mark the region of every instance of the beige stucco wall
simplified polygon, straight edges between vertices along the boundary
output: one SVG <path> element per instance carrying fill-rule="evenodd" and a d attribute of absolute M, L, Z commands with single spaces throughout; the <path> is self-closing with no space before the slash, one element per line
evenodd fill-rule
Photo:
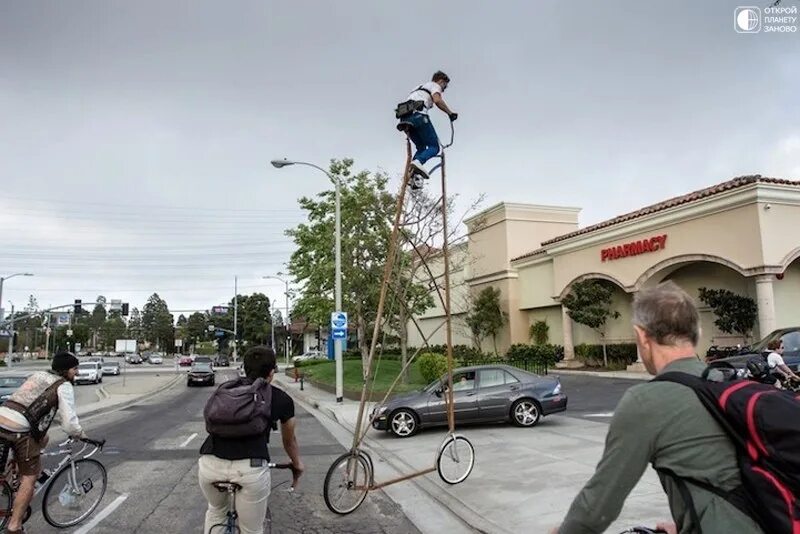
<path fill-rule="evenodd" d="M 782 280 L 775 279 L 773 283 L 775 298 L 776 324 L 776 328 L 800 326 L 800 260 L 796 260 L 788 268 L 785 272 Z"/>
<path fill-rule="evenodd" d="M 757 204 L 757 211 L 761 227 L 763 256 L 765 265 L 782 265 L 785 259 L 788 264 L 800 254 L 800 237 L 798 237 L 797 230 L 800 226 L 800 210 L 796 204 L 784 203 L 774 201 L 764 202 Z"/>
<path fill-rule="evenodd" d="M 531 310 L 527 310 L 528 328 L 536 322 L 541 320 L 546 322 L 549 326 L 548 337 L 548 342 L 552 344 L 563 345 L 562 311 L 560 306 L 551 306 L 549 307 L 544 307 Z M 526 338 L 523 340 L 517 340 L 518 343 L 532 341 Z"/>
<path fill-rule="evenodd" d="M 758 209 L 756 205 L 749 205 L 709 215 L 704 218 L 688 220 L 648 231 L 636 232 L 554 256 L 554 290 L 558 295 L 574 280 L 589 273 L 605 275 L 631 290 L 648 270 L 676 257 L 692 257 L 713 256 L 726 259 L 744 268 L 756 267 L 762 263 L 761 240 L 758 224 Z M 668 237 L 663 250 L 602 262 L 600 250 L 616 245 L 620 245 L 664 234 Z"/>

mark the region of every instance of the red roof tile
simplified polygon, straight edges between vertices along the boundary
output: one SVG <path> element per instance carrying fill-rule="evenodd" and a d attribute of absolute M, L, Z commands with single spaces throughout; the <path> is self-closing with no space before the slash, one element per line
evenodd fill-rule
<path fill-rule="evenodd" d="M 681 205 L 689 203 L 748 185 L 758 183 L 800 186 L 800 181 L 764 177 L 760 175 L 749 175 L 735 178 L 731 180 L 687 194 L 675 197 L 640 209 L 557 237 L 541 243 L 542 247 L 611 226 Z M 545 253 L 545 248 L 540 248 L 512 259 L 513 261 Z"/>

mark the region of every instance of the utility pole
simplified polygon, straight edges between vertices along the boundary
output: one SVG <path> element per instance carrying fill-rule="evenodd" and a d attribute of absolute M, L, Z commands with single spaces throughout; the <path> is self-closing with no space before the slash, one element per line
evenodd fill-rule
<path fill-rule="evenodd" d="M 234 342 L 233 359 L 235 363 L 238 362 L 238 296 L 238 276 L 235 276 L 235 286 L 234 309 Z"/>
<path fill-rule="evenodd" d="M 11 306 L 10 324 L 10 328 L 9 332 L 10 334 L 9 341 L 9 345 L 7 367 L 10 369 L 13 363 L 14 345 L 14 307 L 13 302 Z"/>

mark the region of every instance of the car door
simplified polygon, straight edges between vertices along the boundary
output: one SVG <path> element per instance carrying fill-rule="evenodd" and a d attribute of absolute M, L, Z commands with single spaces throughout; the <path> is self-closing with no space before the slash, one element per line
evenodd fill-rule
<path fill-rule="evenodd" d="M 506 418 L 509 412 L 511 400 L 519 384 L 518 380 L 509 373 L 500 368 L 485 368 L 478 371 L 478 385 L 477 398 L 480 420 L 496 420 Z"/>
<path fill-rule="evenodd" d="M 458 372 L 453 374 L 453 400 L 456 424 L 477 420 L 478 414 L 478 408 L 476 398 L 476 370 Z M 448 394 L 445 388 L 439 391 L 435 390 L 430 393 L 428 404 L 428 422 L 435 424 L 447 424 L 447 409 L 446 398 Z"/>

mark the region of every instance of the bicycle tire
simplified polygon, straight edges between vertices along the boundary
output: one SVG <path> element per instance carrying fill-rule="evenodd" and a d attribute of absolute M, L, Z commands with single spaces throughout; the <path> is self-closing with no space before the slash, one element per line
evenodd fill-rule
<path fill-rule="evenodd" d="M 102 463 L 97 460 L 90 458 L 83 458 L 74 461 L 75 466 L 93 464 L 97 466 L 102 474 L 102 486 L 100 489 L 99 496 L 92 506 L 79 517 L 70 521 L 64 522 L 59 522 L 53 519 L 47 505 L 50 493 L 57 487 L 57 483 L 62 476 L 67 479 L 63 482 L 68 482 L 70 464 L 68 463 L 55 473 L 49 482 L 42 499 L 42 509 L 45 520 L 52 526 L 59 528 L 64 528 L 76 525 L 88 518 L 96 509 L 102 500 L 107 488 L 107 473 L 105 468 Z"/>
<path fill-rule="evenodd" d="M 437 456 L 436 464 L 438 473 L 441 479 L 448 484 L 454 485 L 463 482 L 470 474 L 474 466 L 475 455 L 473 446 L 469 440 L 463 436 L 455 435 L 446 440 L 442 445 Z M 466 444 L 468 452 L 468 458 L 465 464 L 466 468 L 465 472 L 459 476 L 454 477 L 446 476 L 443 471 L 442 464 L 442 459 L 449 446 L 454 445 L 457 447 L 459 442 Z"/>
<path fill-rule="evenodd" d="M 372 475 L 368 461 L 360 453 L 354 456 L 351 452 L 346 452 L 337 458 L 331 465 L 326 475 L 323 490 L 323 495 L 325 503 L 329 510 L 340 515 L 346 515 L 356 510 L 363 502 L 367 495 Z M 334 505 L 331 498 L 332 488 L 332 478 L 340 465 L 348 459 L 357 462 L 356 471 L 358 468 L 358 463 L 362 467 L 365 474 L 366 474 L 364 482 L 367 485 L 360 492 L 354 504 L 349 507 L 339 507 Z M 358 481 L 358 473 L 356 472 L 356 485 Z M 347 483 L 352 485 L 352 482 Z"/>
<path fill-rule="evenodd" d="M 8 521 L 9 521 L 13 506 L 13 491 L 10 484 L 5 480 L 0 481 L 0 530 L 4 529 Z"/>

